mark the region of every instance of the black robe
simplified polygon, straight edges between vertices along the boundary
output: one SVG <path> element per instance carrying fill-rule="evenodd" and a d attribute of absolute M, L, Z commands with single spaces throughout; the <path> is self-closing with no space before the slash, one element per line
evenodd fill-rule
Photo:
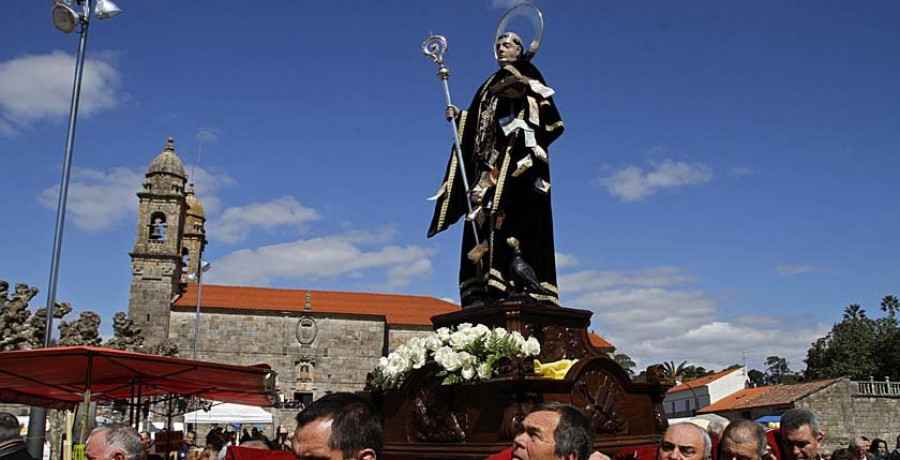
<path fill-rule="evenodd" d="M 510 264 L 513 250 L 507 243 L 508 236 L 518 239 L 524 260 L 534 269 L 538 280 L 549 294 L 529 293 L 533 298 L 559 305 L 552 224 L 548 147 L 563 132 L 564 127 L 551 95 L 544 97 L 538 92 L 545 83 L 538 69 L 527 61 L 519 61 L 496 72 L 481 85 L 468 109 L 460 114 L 458 128 L 464 165 L 469 184 L 481 197 L 473 200 L 473 209 L 481 206 L 483 215 L 478 220 L 478 237 L 489 250 L 474 264 L 467 255 L 476 245 L 469 221 L 465 223 L 460 265 L 460 297 L 464 308 L 479 300 L 489 301 L 503 298 L 510 290 Z M 455 154 L 451 151 L 451 156 L 429 230 L 428 238 L 444 230 L 467 214 L 466 196 Z M 525 85 L 525 93 L 518 97 L 509 98 L 493 94 L 491 90 L 500 81 L 511 76 L 524 77 L 541 85 Z M 502 126 L 516 119 L 520 120 L 517 128 L 506 135 Z M 526 130 L 532 130 L 538 149 L 526 145 Z M 516 174 L 519 162 L 530 156 L 531 166 Z"/>

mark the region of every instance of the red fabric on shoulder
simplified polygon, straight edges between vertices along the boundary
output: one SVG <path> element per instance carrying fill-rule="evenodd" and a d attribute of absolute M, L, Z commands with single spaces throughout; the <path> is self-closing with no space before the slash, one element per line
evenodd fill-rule
<path fill-rule="evenodd" d="M 279 450 L 268 450 L 258 449 L 236 446 L 229 446 L 226 453 L 225 460 L 296 460 L 293 453 Z"/>
<path fill-rule="evenodd" d="M 627 447 L 620 450 L 612 457 L 612 460 L 656 460 L 658 447 L 654 445 L 641 446 Z"/>
<path fill-rule="evenodd" d="M 771 429 L 766 431 L 767 440 L 769 445 L 772 449 L 774 453 L 778 460 L 782 460 L 784 457 L 782 452 L 781 441 L 781 434 L 780 429 Z"/>
<path fill-rule="evenodd" d="M 492 455 L 485 460 L 511 460 L 514 447 L 510 447 L 502 451 Z"/>

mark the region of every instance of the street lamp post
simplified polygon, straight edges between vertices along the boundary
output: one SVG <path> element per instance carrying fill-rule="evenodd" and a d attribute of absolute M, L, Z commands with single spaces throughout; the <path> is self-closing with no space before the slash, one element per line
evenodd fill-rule
<path fill-rule="evenodd" d="M 211 267 L 211 263 L 201 261 L 201 262 L 195 275 L 190 278 L 196 277 L 198 284 L 198 289 L 196 310 L 193 336 L 193 352 L 192 356 L 193 360 L 197 360 L 198 342 L 199 331 L 200 313 L 202 294 L 202 274 L 208 271 Z"/>
<path fill-rule="evenodd" d="M 117 16 L 122 11 L 110 0 L 93 0 L 93 9 L 91 0 L 74 0 L 83 10 L 77 14 L 66 0 L 57 0 L 51 11 L 51 15 L 55 27 L 63 33 L 72 33 L 80 24 L 79 42 L 75 66 L 75 72 L 70 107 L 70 113 L 58 202 L 51 267 L 46 306 L 46 321 L 43 346 L 49 347 L 52 336 L 52 328 L 57 286 L 62 239 L 71 167 L 77 112 L 81 88 L 87 35 L 92 9 L 99 20 Z M 45 436 L 46 409 L 42 407 L 32 406 L 29 419 L 28 442 L 28 451 L 35 458 L 42 459 Z"/>

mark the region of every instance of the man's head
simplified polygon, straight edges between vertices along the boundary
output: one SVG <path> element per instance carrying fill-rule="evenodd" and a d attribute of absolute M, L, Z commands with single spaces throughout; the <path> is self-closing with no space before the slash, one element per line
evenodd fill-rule
<path fill-rule="evenodd" d="M 521 39 L 517 34 L 510 32 L 501 35 L 497 40 L 495 47 L 498 64 L 501 68 L 517 61 L 523 57 L 524 49 Z"/>
<path fill-rule="evenodd" d="M 10 413 L 0 412 L 0 442 L 4 442 L 16 438 L 20 436 L 20 427 L 17 418 Z"/>
<path fill-rule="evenodd" d="M 788 460 L 812 460 L 819 457 L 819 446 L 824 439 L 824 433 L 820 430 L 816 416 L 810 411 L 803 409 L 792 409 L 782 415 L 780 423 L 784 456 Z"/>
<path fill-rule="evenodd" d="M 858 436 L 851 439 L 849 443 L 849 448 L 854 457 L 861 460 L 864 460 L 868 451 L 869 443 L 862 437 Z"/>
<path fill-rule="evenodd" d="M 520 460 L 548 460 L 553 459 L 576 460 L 587 460 L 593 443 L 593 432 L 590 421 L 586 415 L 571 405 L 559 403 L 545 403 L 534 409 L 523 421 L 522 432 L 515 437 L 512 458 Z"/>
<path fill-rule="evenodd" d="M 729 426 L 730 422 L 726 419 L 717 419 L 711 420 L 707 427 L 707 432 L 712 439 L 721 439 L 723 433 L 725 429 Z"/>
<path fill-rule="evenodd" d="M 190 430 L 186 432 L 184 439 L 184 443 L 190 446 L 195 445 L 196 441 L 196 432 L 192 430 Z"/>
<path fill-rule="evenodd" d="M 333 393 L 317 400 L 297 415 L 297 425 L 291 450 L 299 460 L 350 460 L 374 460 L 380 457 L 383 437 L 380 418 L 370 403 L 359 396 L 347 393 Z"/>
<path fill-rule="evenodd" d="M 694 424 L 690 423 L 677 423 L 669 427 L 664 434 L 659 445 L 657 460 L 707 460 L 711 458 L 711 441 L 709 436 L 705 430 Z"/>
<path fill-rule="evenodd" d="M 141 431 L 139 434 L 139 438 L 140 442 L 145 449 L 148 449 L 151 443 L 151 436 L 149 432 L 145 431 Z"/>
<path fill-rule="evenodd" d="M 721 460 L 762 460 L 766 453 L 767 440 L 764 428 L 759 424 L 750 420 L 744 420 L 742 419 L 731 423 L 723 432 L 719 446 L 719 454 L 718 458 Z"/>
<path fill-rule="evenodd" d="M 838 448 L 831 454 L 830 459 L 833 460 L 855 460 L 855 455 L 847 448 Z"/>
<path fill-rule="evenodd" d="M 88 438 L 85 449 L 85 456 L 87 460 L 138 460 L 142 458 L 144 448 L 139 435 L 133 428 L 123 425 L 103 425 L 94 429 Z"/>

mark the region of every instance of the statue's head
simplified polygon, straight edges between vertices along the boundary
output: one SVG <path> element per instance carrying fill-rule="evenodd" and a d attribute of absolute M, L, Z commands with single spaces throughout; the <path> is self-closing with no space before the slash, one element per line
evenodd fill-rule
<path fill-rule="evenodd" d="M 516 34 L 511 32 L 507 32 L 499 36 L 495 45 L 498 64 L 501 68 L 505 66 L 513 63 L 523 58 L 524 48 L 520 37 Z"/>

